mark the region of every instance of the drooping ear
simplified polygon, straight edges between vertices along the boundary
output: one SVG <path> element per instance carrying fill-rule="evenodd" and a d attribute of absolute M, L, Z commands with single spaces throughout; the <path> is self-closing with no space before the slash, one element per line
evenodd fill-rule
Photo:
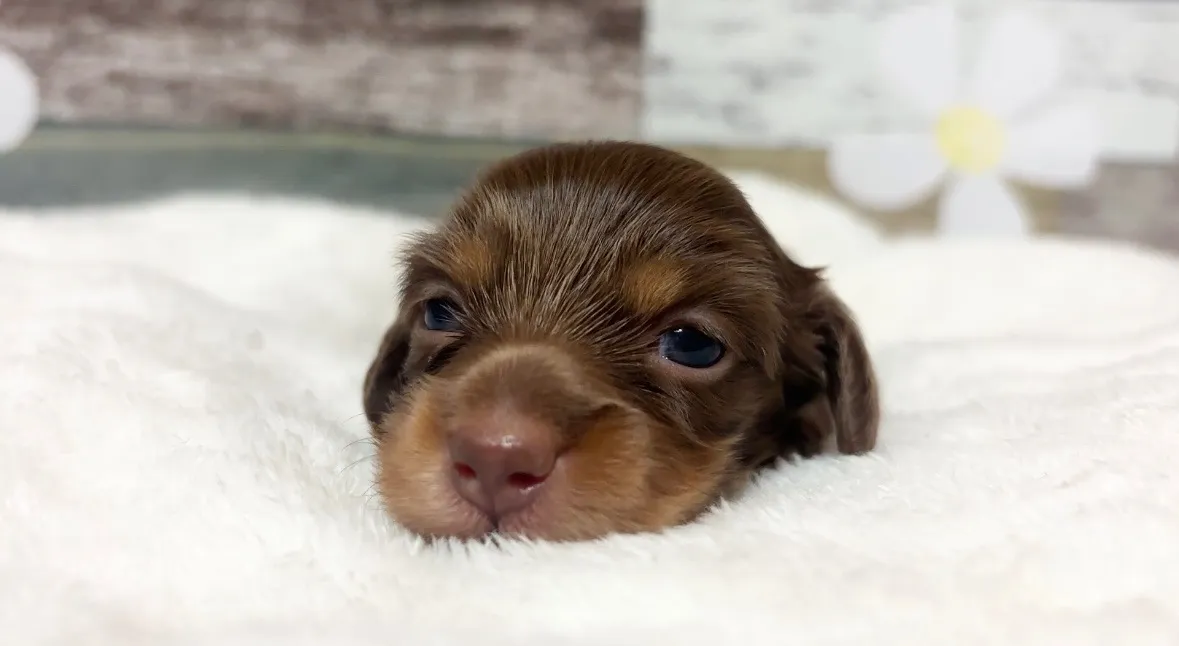
<path fill-rule="evenodd" d="M 780 458 L 797 454 L 804 458 L 819 454 L 833 445 L 840 453 L 855 454 L 869 451 L 875 447 L 880 414 L 875 372 L 860 330 L 845 304 L 829 290 L 817 272 L 795 264 L 782 255 L 783 283 L 786 287 L 790 324 L 782 340 L 779 384 L 780 390 L 771 406 L 757 423 L 757 431 L 747 436 L 742 452 L 742 461 L 754 466 L 767 466 Z"/>
<path fill-rule="evenodd" d="M 801 406 L 799 412 L 800 422 L 814 426 L 805 433 L 827 445 L 832 436 L 840 453 L 855 454 L 869 451 L 875 447 L 880 415 L 878 392 L 874 367 L 858 325 L 845 304 L 819 281 L 814 287 L 813 298 L 806 316 L 819 354 L 810 355 L 819 362 L 811 371 L 819 386 L 812 399 Z"/>
<path fill-rule="evenodd" d="M 405 385 L 405 368 L 410 349 L 410 324 L 400 316 L 384 334 L 375 357 L 369 366 L 363 385 L 363 400 L 365 413 L 374 434 L 378 436 L 381 432 L 380 423 L 384 416 L 392 410 Z"/>

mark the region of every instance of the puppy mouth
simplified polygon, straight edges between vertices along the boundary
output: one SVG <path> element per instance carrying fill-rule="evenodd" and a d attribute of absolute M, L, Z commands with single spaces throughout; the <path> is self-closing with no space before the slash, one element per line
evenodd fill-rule
<path fill-rule="evenodd" d="M 492 528 L 490 532 L 502 536 L 517 536 L 526 537 L 537 534 L 539 529 L 529 522 L 528 515 L 528 510 L 519 510 L 500 515 L 485 516 Z"/>
<path fill-rule="evenodd" d="M 480 540 L 495 536 L 507 538 L 547 539 L 555 525 L 544 520 L 535 508 L 535 503 L 524 508 L 511 510 L 503 513 L 487 512 L 470 503 L 459 500 L 452 519 L 453 525 L 443 531 L 433 534 L 434 539 L 457 538 L 463 540 Z"/>

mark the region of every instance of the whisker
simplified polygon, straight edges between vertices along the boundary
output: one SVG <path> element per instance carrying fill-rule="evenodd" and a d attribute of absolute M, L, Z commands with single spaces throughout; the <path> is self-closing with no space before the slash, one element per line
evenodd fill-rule
<path fill-rule="evenodd" d="M 375 501 L 379 510 L 384 510 L 384 503 L 379 497 L 379 491 L 375 491 L 378 484 L 374 483 L 362 494 L 365 499 L 365 503 L 366 507 L 374 503 Z"/>
<path fill-rule="evenodd" d="M 371 460 L 376 456 L 374 455 L 366 455 L 354 461 L 343 468 L 340 472 L 341 474 L 346 472 L 350 469 L 363 462 Z"/>
<path fill-rule="evenodd" d="M 342 450 L 346 450 L 357 444 L 362 443 L 366 443 L 375 446 L 376 442 L 374 438 L 370 437 L 362 437 L 350 442 L 344 446 Z"/>
<path fill-rule="evenodd" d="M 359 413 L 355 414 L 346 418 L 339 423 L 344 424 L 364 415 L 364 411 Z"/>

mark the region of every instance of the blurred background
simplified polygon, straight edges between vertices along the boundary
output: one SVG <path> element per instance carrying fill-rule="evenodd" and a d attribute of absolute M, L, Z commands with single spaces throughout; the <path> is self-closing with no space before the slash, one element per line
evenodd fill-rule
<path fill-rule="evenodd" d="M 0 46 L 35 82 L 36 129 L 9 137 L 8 152 L 0 156 L 0 205 L 47 206 L 143 199 L 179 191 L 245 190 L 305 195 L 431 214 L 439 214 L 478 168 L 498 157 L 540 142 L 589 138 L 642 139 L 675 147 L 724 168 L 757 170 L 854 204 L 891 231 L 936 231 L 945 217 L 932 188 L 874 201 L 833 178 L 831 152 L 847 136 L 923 127 L 932 118 L 909 105 L 879 64 L 889 44 L 939 40 L 935 21 L 901 23 L 916 7 L 952 6 L 962 49 L 985 48 L 988 31 L 1004 12 L 1021 11 L 1040 20 L 1041 30 L 1009 29 L 993 41 L 1009 62 L 1056 55 L 1051 91 L 1088 110 L 1100 130 L 1091 169 L 1075 171 L 1068 182 L 1012 180 L 1030 230 L 1122 239 L 1179 251 L 1179 37 L 1179 0 L 519 0 L 0 0 Z M 1062 125 L 1056 138 L 1038 138 L 1039 152 L 1059 162 L 1081 145 Z M 19 119 L 20 82 L 0 80 L 0 119 Z M 982 117 L 935 120 L 931 126 L 943 143 L 949 121 L 995 135 Z M 910 67 L 938 58 L 925 52 Z M 974 160 L 988 147 L 974 140 Z"/>

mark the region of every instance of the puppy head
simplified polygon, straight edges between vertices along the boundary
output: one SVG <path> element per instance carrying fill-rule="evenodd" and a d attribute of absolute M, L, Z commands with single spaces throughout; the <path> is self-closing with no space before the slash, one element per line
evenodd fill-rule
<path fill-rule="evenodd" d="M 378 445 L 378 488 L 388 511 L 408 529 L 427 537 L 480 537 L 492 531 L 549 540 L 587 539 L 608 533 L 654 530 L 686 522 L 744 483 L 753 471 L 789 454 L 814 455 L 830 439 L 845 453 L 863 452 L 874 446 L 878 415 L 872 368 L 857 327 L 842 303 L 828 291 L 816 271 L 794 264 L 773 240 L 736 187 L 715 170 L 668 150 L 633 143 L 560 144 L 526 152 L 495 165 L 459 200 L 447 222 L 415 241 L 403 258 L 404 280 L 401 313 L 386 334 L 364 382 L 365 409 Z"/>

